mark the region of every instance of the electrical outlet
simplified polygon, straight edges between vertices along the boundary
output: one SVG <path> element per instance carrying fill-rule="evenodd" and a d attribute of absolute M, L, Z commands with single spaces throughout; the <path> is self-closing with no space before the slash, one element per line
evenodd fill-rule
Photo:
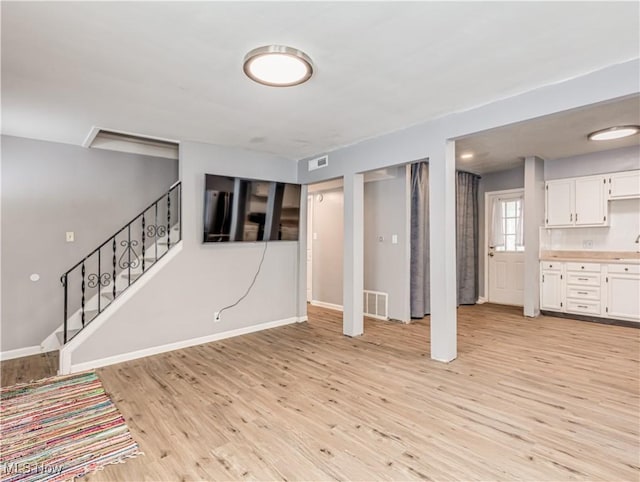
<path fill-rule="evenodd" d="M 583 249 L 593 249 L 593 240 L 583 240 Z"/>
<path fill-rule="evenodd" d="M 378 242 L 382 242 L 380 243 L 384 242 L 384 236 L 380 235 L 378 236 L 377 237 Z"/>
<path fill-rule="evenodd" d="M 218 322 L 221 321 L 221 316 L 220 312 L 215 312 L 214 315 L 214 322 Z"/>
<path fill-rule="evenodd" d="M 74 232 L 66 232 L 66 242 L 74 242 L 75 237 Z"/>

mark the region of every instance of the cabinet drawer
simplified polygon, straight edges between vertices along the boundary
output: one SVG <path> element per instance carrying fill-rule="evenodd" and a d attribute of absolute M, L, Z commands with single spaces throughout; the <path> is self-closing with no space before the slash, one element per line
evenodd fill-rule
<path fill-rule="evenodd" d="M 601 283 L 601 278 L 600 274 L 588 273 L 579 273 L 571 272 L 567 274 L 567 284 L 572 285 L 595 286 L 599 287 Z"/>
<path fill-rule="evenodd" d="M 553 261 L 543 261 L 541 264 L 543 270 L 558 270 L 558 271 L 562 270 L 562 264 L 561 262 Z"/>
<path fill-rule="evenodd" d="M 601 270 L 601 265 L 598 263 L 579 263 L 571 262 L 567 264 L 567 271 L 588 272 L 595 272 L 599 273 Z"/>
<path fill-rule="evenodd" d="M 631 274 L 640 274 L 640 265 L 624 264 L 608 264 L 608 273 Z"/>
<path fill-rule="evenodd" d="M 601 297 L 599 287 L 590 287 L 568 286 L 567 289 L 567 298 L 572 298 L 575 300 L 585 300 L 600 301 Z"/>
<path fill-rule="evenodd" d="M 601 312 L 600 307 L 600 302 L 588 301 L 583 301 L 567 300 L 567 312 L 580 313 L 587 314 L 600 315 Z"/>

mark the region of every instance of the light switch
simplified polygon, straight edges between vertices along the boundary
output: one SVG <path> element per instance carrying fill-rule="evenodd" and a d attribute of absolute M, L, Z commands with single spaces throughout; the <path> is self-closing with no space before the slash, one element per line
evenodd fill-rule
<path fill-rule="evenodd" d="M 313 240 L 317 240 L 318 239 L 318 235 L 317 232 L 314 232 L 313 235 Z"/>
<path fill-rule="evenodd" d="M 398 236 L 397 234 L 393 234 L 391 240 L 392 244 L 398 244 Z"/>
<path fill-rule="evenodd" d="M 75 237 L 74 232 L 66 232 L 66 242 L 74 242 Z"/>

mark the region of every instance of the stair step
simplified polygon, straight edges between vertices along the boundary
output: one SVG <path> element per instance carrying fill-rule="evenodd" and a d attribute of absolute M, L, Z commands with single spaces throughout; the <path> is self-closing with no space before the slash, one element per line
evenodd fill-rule
<path fill-rule="evenodd" d="M 111 292 L 104 292 L 106 293 L 102 293 L 102 296 L 110 301 L 113 301 L 114 299 L 113 293 Z M 116 297 L 117 297 L 125 290 L 121 290 L 116 292 Z"/>
<path fill-rule="evenodd" d="M 67 331 L 68 338 L 68 342 L 69 341 L 81 330 L 77 329 L 72 329 Z M 64 331 L 59 331 L 61 332 L 56 332 L 56 336 L 61 346 L 62 345 L 64 344 Z"/>
<path fill-rule="evenodd" d="M 132 283 L 138 279 L 143 273 L 141 272 L 139 273 L 131 273 L 130 278 Z M 120 274 L 120 278 L 125 282 L 129 280 L 129 276 L 127 272 L 125 271 Z"/>

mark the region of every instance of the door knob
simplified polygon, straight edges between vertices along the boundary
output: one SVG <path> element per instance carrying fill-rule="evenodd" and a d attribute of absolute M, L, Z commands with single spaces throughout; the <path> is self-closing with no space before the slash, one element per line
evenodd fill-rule
<path fill-rule="evenodd" d="M 489 255 L 487 256 L 493 257 L 494 255 L 494 253 L 492 252 L 487 254 Z"/>

